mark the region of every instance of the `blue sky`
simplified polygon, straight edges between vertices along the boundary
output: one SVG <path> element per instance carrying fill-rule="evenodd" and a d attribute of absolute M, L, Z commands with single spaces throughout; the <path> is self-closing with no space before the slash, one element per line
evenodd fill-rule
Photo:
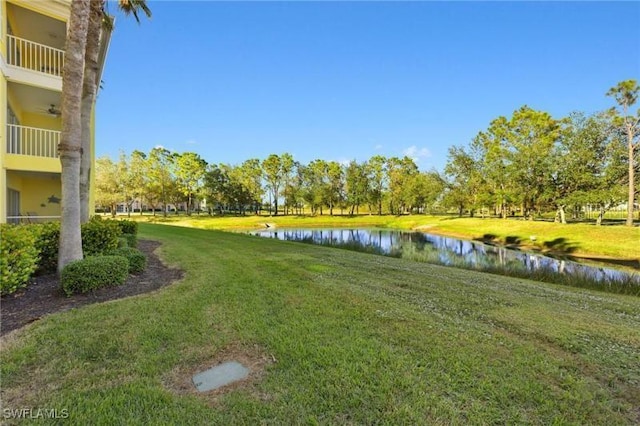
<path fill-rule="evenodd" d="M 119 151 L 148 150 L 158 145 L 180 152 L 197 151 L 207 162 L 238 164 L 249 158 L 266 158 L 269 154 L 289 152 L 304 164 L 316 158 L 341 161 L 365 160 L 375 155 L 414 157 L 421 169 L 443 169 L 450 145 L 465 145 L 499 115 L 508 116 L 522 105 L 546 111 L 559 118 L 573 111 L 596 112 L 613 106 L 613 100 L 604 96 L 607 90 L 621 80 L 640 77 L 640 2 L 281 2 L 149 1 L 154 16 L 138 25 L 132 17 L 117 16 L 97 107 L 97 154 L 116 158 Z"/>

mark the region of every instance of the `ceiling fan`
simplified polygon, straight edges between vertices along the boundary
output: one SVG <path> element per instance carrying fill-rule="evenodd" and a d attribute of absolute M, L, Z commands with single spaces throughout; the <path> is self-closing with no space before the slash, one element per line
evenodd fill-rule
<path fill-rule="evenodd" d="M 49 108 L 41 108 L 40 111 L 44 113 L 46 113 L 57 118 L 61 116 L 61 110 L 53 104 L 50 104 Z"/>

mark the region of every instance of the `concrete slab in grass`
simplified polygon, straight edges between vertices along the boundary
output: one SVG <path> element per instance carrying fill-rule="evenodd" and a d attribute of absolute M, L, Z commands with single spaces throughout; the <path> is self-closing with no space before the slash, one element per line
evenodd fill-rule
<path fill-rule="evenodd" d="M 250 370 L 238 362 L 234 361 L 226 362 L 194 375 L 192 380 L 197 390 L 203 392 L 213 390 L 248 377 Z"/>

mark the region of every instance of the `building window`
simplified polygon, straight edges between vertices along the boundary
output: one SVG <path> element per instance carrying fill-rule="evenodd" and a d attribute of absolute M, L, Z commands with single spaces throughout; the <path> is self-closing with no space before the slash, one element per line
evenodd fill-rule
<path fill-rule="evenodd" d="M 20 219 L 20 192 L 10 188 L 7 188 L 7 223 L 19 223 Z"/>

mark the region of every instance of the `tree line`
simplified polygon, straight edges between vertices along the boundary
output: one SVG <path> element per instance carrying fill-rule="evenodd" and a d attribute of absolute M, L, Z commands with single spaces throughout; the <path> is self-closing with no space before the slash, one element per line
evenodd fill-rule
<path fill-rule="evenodd" d="M 629 110 L 636 101 L 639 89 L 635 79 L 619 83 L 606 94 L 615 98 L 620 108 L 591 114 L 575 113 L 557 120 L 546 112 L 523 106 L 508 117 L 501 116 L 492 121 L 487 129 L 479 132 L 468 145 L 450 147 L 445 171 L 420 171 L 413 158 L 374 156 L 363 162 L 352 161 L 346 164 L 318 159 L 305 164 L 295 160 L 291 154 L 272 154 L 264 159 L 251 158 L 239 165 L 209 164 L 195 152 L 175 153 L 159 147 L 146 153 L 135 151 L 129 155 L 122 153 L 117 163 L 106 157 L 97 159 L 97 205 L 115 212 L 117 203 L 126 203 L 130 209 L 135 200 L 142 201 L 153 211 L 162 206 L 165 214 L 167 205 L 185 205 L 187 214 L 200 208 L 200 200 L 207 200 L 207 211 L 212 214 L 231 211 L 241 214 L 266 210 L 273 214 L 339 213 L 358 214 L 361 210 L 378 214 L 397 214 L 439 212 L 454 209 L 458 214 L 508 216 L 518 214 L 530 219 L 555 210 L 557 222 L 566 223 L 567 210 L 576 216 L 586 205 L 597 208 L 599 225 L 608 210 L 627 202 L 627 206 L 633 206 L 638 186 L 638 117 L 629 116 Z M 628 208 L 627 224 L 633 224 L 633 208 Z"/>
<path fill-rule="evenodd" d="M 334 212 L 357 214 L 364 208 L 369 212 L 398 214 L 424 212 L 435 208 L 444 189 L 445 182 L 437 171 L 421 172 L 412 158 L 375 156 L 364 162 L 351 161 L 347 164 L 317 159 L 305 164 L 295 160 L 290 153 L 272 154 L 264 159 L 251 158 L 238 165 L 224 164 L 209 164 L 195 152 L 178 153 L 157 146 L 148 153 L 135 151 L 128 155 L 122 152 L 117 162 L 107 156 L 96 159 L 96 207 L 115 212 L 117 204 L 125 203 L 131 212 L 134 202 L 140 201 L 153 211 L 160 209 L 167 215 L 167 205 L 184 205 L 187 214 L 198 211 L 202 205 L 201 200 L 205 200 L 209 214 L 230 212 L 244 214 L 248 212 L 257 213 L 267 209 L 271 214 L 334 214 Z"/>
<path fill-rule="evenodd" d="M 592 114 L 576 113 L 561 119 L 555 119 L 547 113 L 524 106 L 513 113 L 511 117 L 499 117 L 492 121 L 487 129 L 478 133 L 468 145 L 451 147 L 445 173 L 447 177 L 447 190 L 445 195 L 449 204 L 457 206 L 460 212 L 468 211 L 471 215 L 488 207 L 495 214 L 504 217 L 517 210 L 529 218 L 541 213 L 556 210 L 556 221 L 565 223 L 567 209 L 577 212 L 586 205 L 598 207 L 599 212 L 597 223 L 601 223 L 605 213 L 612 208 L 627 202 L 627 225 L 633 225 L 633 213 L 638 185 L 638 125 L 640 121 L 640 110 L 632 117 L 629 110 L 637 100 L 639 89 L 636 80 L 627 80 L 610 89 L 606 95 L 614 97 L 619 107 Z"/>

